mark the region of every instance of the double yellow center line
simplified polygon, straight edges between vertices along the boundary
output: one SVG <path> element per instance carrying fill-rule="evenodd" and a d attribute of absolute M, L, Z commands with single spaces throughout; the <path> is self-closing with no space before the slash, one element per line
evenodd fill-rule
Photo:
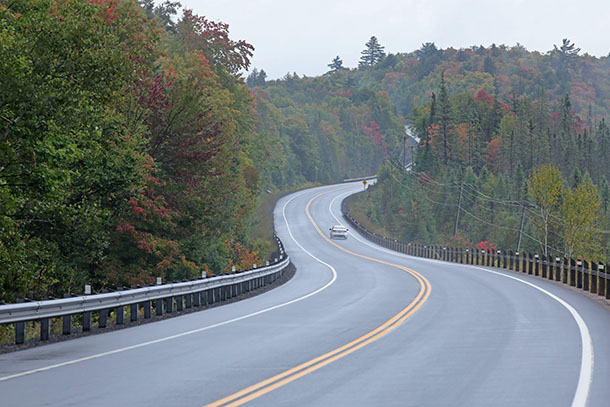
<path fill-rule="evenodd" d="M 430 283 L 423 276 L 411 269 L 392 263 L 353 252 L 340 246 L 326 237 L 315 222 L 310 213 L 310 206 L 313 201 L 333 190 L 318 194 L 309 201 L 306 207 L 306 214 L 316 230 L 327 242 L 347 253 L 365 259 L 400 269 L 412 275 L 418 282 L 420 287 L 416 296 L 408 305 L 395 315 L 377 328 L 354 340 L 338 348 L 251 386 L 206 406 L 207 407 L 224 407 L 239 406 L 287 384 L 318 369 L 350 354 L 387 334 L 415 313 L 429 297 L 431 289 Z"/>

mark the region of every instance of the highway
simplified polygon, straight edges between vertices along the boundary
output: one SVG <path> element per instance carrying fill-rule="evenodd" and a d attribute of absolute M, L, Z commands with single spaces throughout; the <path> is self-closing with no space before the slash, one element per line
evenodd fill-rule
<path fill-rule="evenodd" d="M 410 257 L 381 248 L 352 233 L 347 240 L 328 240 L 328 227 L 341 222 L 340 205 L 342 198 L 362 188 L 361 182 L 313 188 L 280 198 L 274 212 L 276 230 L 298 271 L 293 278 L 281 287 L 242 301 L 148 324 L 0 355 L 0 406 L 268 406 L 609 406 L 610 398 L 610 312 L 592 300 L 568 288 L 519 273 Z"/>

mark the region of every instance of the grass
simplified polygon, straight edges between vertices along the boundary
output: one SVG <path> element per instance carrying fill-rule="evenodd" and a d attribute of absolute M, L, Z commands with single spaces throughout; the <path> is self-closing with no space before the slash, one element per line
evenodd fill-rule
<path fill-rule="evenodd" d="M 370 231 L 382 236 L 391 236 L 386 229 L 372 222 L 368 217 L 367 212 L 369 193 L 365 191 L 347 197 L 346 203 L 347 209 L 353 218 L 357 220 L 360 224 Z"/>
<path fill-rule="evenodd" d="M 261 259 L 268 259 L 276 249 L 273 237 L 274 232 L 273 217 L 273 211 L 278 200 L 282 197 L 296 191 L 318 186 L 318 184 L 308 183 L 295 188 L 261 193 L 258 198 L 257 204 L 255 209 L 250 217 L 249 228 L 250 232 L 249 235 L 258 250 Z"/>

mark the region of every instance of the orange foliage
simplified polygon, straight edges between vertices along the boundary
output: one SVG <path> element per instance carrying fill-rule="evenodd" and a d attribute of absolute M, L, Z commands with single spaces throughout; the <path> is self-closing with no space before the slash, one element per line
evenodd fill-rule
<path fill-rule="evenodd" d="M 233 242 L 227 242 L 227 246 L 230 246 L 231 252 L 231 258 L 229 263 L 223 272 L 231 272 L 232 267 L 235 266 L 237 270 L 243 270 L 252 268 L 253 264 L 257 264 L 257 266 L 261 266 L 261 261 L 259 257 L 258 252 L 250 250 L 239 242 L 231 241 Z"/>

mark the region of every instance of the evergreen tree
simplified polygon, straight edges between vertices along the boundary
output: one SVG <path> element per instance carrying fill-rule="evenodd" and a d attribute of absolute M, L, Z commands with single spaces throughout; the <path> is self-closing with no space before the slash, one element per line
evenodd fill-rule
<path fill-rule="evenodd" d="M 610 205 L 610 186 L 605 176 L 603 176 L 600 185 L 600 190 L 599 188 L 601 207 L 604 212 L 608 212 L 608 209 Z"/>
<path fill-rule="evenodd" d="M 562 44 L 559 48 L 555 45 L 551 54 L 554 58 L 555 65 L 559 83 L 560 90 L 564 93 L 568 88 L 567 86 L 570 79 L 570 75 L 569 70 L 576 62 L 579 53 L 581 49 L 574 47 L 576 46 L 567 39 L 563 39 Z"/>
<path fill-rule="evenodd" d="M 428 42 L 429 43 L 422 44 L 421 48 L 415 52 L 417 58 L 419 62 L 418 71 L 418 75 L 420 79 L 423 78 L 433 71 L 438 64 L 442 61 L 443 56 L 443 52 L 437 48 L 435 44 Z"/>
<path fill-rule="evenodd" d="M 578 167 L 575 167 L 570 177 L 570 187 L 575 188 L 583 182 L 583 177 L 581 172 Z"/>
<path fill-rule="evenodd" d="M 247 85 L 251 88 L 255 86 L 262 86 L 265 84 L 267 76 L 266 72 L 263 70 L 258 71 L 257 68 L 254 68 L 246 80 Z"/>
<path fill-rule="evenodd" d="M 338 55 L 332 61 L 331 63 L 327 65 L 332 70 L 329 72 L 337 72 L 337 71 L 345 69 L 343 66 L 343 62 Z"/>
<path fill-rule="evenodd" d="M 513 179 L 513 194 L 514 200 L 521 200 L 525 198 L 526 191 L 527 187 L 525 174 L 521 163 L 518 163 L 516 167 Z"/>
<path fill-rule="evenodd" d="M 441 78 L 439 102 L 439 116 L 441 127 L 442 132 L 443 154 L 443 163 L 447 166 L 449 159 L 449 129 L 451 118 L 451 107 L 449 99 L 448 92 L 443 74 L 442 73 Z"/>
<path fill-rule="evenodd" d="M 366 48 L 361 53 L 362 55 L 359 64 L 360 67 L 367 67 L 372 66 L 376 64 L 382 60 L 385 56 L 384 47 L 380 45 L 376 37 L 372 36 L 369 41 L 365 44 Z"/>
<path fill-rule="evenodd" d="M 484 65 L 483 67 L 484 71 L 492 75 L 492 76 L 495 75 L 496 71 L 495 66 L 490 56 L 488 55 L 487 55 L 484 60 Z"/>

